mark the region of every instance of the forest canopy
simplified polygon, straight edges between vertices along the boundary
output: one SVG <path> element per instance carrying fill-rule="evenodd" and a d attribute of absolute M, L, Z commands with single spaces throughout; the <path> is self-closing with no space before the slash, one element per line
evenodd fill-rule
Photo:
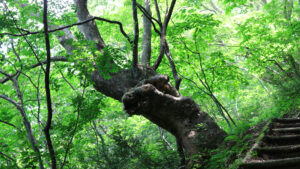
<path fill-rule="evenodd" d="M 296 115 L 300 113 L 300 1 L 292 0 L 93 0 L 66 0 L 62 1 L 46 0 L 1 0 L 0 5 L 0 168 L 141 168 L 237 168 L 244 153 L 250 146 L 250 141 L 253 136 L 248 131 L 273 118 L 279 118 L 285 114 Z"/>

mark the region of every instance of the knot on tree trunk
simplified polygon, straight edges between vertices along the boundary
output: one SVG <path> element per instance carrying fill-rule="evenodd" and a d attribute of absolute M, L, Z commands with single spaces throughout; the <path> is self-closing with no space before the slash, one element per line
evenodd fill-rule
<path fill-rule="evenodd" d="M 177 129 L 175 121 L 182 119 L 189 114 L 198 112 L 198 108 L 191 111 L 191 109 L 185 110 L 188 106 L 195 104 L 191 98 L 185 97 L 180 97 L 178 91 L 173 87 L 169 81 L 169 77 L 165 75 L 156 75 L 144 80 L 143 80 L 134 88 L 125 93 L 122 98 L 124 109 L 129 115 L 142 115 L 158 125 L 166 129 L 175 135 Z"/>
<path fill-rule="evenodd" d="M 178 97 L 179 96 L 180 96 L 177 90 L 172 85 L 169 81 L 169 77 L 166 75 L 158 75 L 160 74 L 153 76 L 140 82 L 137 86 L 141 86 L 147 84 L 151 84 L 158 90 L 166 94 L 167 94 Z"/>

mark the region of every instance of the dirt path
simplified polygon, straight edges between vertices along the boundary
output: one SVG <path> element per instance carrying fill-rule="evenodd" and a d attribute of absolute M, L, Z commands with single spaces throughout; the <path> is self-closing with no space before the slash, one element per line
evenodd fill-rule
<path fill-rule="evenodd" d="M 267 124 L 257 142 L 248 153 L 239 169 L 300 169 L 300 118 L 284 118 L 282 119 L 275 119 L 271 122 Z"/>

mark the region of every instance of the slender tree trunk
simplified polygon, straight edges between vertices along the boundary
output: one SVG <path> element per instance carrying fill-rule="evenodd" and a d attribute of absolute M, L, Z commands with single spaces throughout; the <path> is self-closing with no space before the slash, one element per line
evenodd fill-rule
<path fill-rule="evenodd" d="M 41 158 L 41 154 L 36 142 L 36 140 L 33 134 L 30 122 L 27 117 L 24 107 L 23 100 L 23 96 L 18 83 L 14 76 L 14 78 L 12 78 L 7 74 L 1 70 L 0 71 L 0 72 L 8 77 L 9 77 L 12 82 L 15 89 L 16 89 L 18 100 L 19 98 L 20 103 L 16 103 L 18 102 L 4 95 L 1 95 L 0 93 L 0 98 L 2 98 L 8 101 L 14 105 L 20 112 L 22 117 L 23 123 L 25 127 L 27 134 L 27 136 L 36 155 L 39 161 L 39 168 L 42 169 L 44 168 L 42 159 Z"/>
<path fill-rule="evenodd" d="M 47 110 L 48 112 L 47 117 L 47 121 L 44 131 L 49 151 L 52 164 L 52 166 L 51 164 L 52 169 L 56 169 L 57 165 L 56 163 L 56 159 L 53 145 L 51 139 L 50 130 L 52 122 L 52 112 L 53 114 L 52 107 L 51 97 L 50 88 L 50 62 L 51 58 L 50 47 L 50 43 L 48 31 L 47 9 L 47 0 L 44 0 L 44 13 L 43 18 L 45 37 L 46 46 L 47 56 L 46 66 L 45 75 L 45 88 L 47 104 Z"/>
<path fill-rule="evenodd" d="M 150 62 L 151 52 L 151 23 L 148 18 L 144 15 L 143 16 L 143 42 L 142 40 L 143 47 L 141 59 L 141 64 L 147 66 L 149 66 Z M 150 4 L 150 0 L 144 0 L 144 7 L 149 14 L 151 15 Z"/>

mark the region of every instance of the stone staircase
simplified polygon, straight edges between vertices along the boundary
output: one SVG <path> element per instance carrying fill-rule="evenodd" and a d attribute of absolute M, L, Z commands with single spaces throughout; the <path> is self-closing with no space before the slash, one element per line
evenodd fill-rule
<path fill-rule="evenodd" d="M 239 167 L 239 169 L 300 169 L 300 118 L 284 118 L 280 119 L 274 119 L 265 126 L 261 134 L 254 145 L 251 149 L 247 154 L 242 163 Z"/>

